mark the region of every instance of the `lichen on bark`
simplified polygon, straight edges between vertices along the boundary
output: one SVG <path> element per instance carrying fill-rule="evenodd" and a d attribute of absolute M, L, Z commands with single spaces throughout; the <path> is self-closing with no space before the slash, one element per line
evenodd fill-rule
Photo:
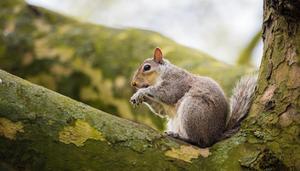
<path fill-rule="evenodd" d="M 59 141 L 64 143 L 67 144 L 73 143 L 74 144 L 77 146 L 83 146 L 85 141 L 86 141 L 89 139 L 104 141 L 105 141 L 105 139 L 102 134 L 102 133 L 97 130 L 89 125 L 88 123 L 84 121 L 79 119 L 80 120 L 77 120 L 70 126 L 63 127 L 65 128 L 59 132 Z"/>
<path fill-rule="evenodd" d="M 21 122 L 13 122 L 10 120 L 3 117 L 1 117 L 0 120 L 0 136 L 3 136 L 7 138 L 12 140 L 16 139 L 16 135 L 19 131 L 20 133 L 24 132 L 23 125 Z"/>

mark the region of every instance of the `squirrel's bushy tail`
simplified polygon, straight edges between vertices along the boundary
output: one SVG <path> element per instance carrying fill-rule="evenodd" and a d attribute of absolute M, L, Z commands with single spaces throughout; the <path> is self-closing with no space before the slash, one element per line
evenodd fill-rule
<path fill-rule="evenodd" d="M 227 118 L 227 120 L 226 129 L 224 134 L 224 138 L 228 137 L 234 133 L 239 129 L 241 121 L 246 117 L 249 111 L 252 101 L 252 96 L 253 96 L 257 81 L 257 75 L 248 75 L 250 76 L 245 76 L 240 79 L 233 90 L 233 93 L 230 99 L 230 112 Z"/>

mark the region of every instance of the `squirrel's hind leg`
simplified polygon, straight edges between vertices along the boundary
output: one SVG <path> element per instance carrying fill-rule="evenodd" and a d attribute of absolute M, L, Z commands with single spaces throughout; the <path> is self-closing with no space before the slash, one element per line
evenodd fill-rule
<path fill-rule="evenodd" d="M 185 131 L 182 127 L 182 117 L 179 113 L 178 115 L 178 110 L 175 112 L 177 112 L 176 115 L 171 118 L 168 119 L 167 128 L 168 129 L 164 132 L 169 136 L 178 139 L 188 142 L 190 142 Z"/>

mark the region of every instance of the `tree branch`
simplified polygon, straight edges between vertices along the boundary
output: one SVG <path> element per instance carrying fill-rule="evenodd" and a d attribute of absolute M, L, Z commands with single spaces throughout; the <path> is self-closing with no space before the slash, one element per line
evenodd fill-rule
<path fill-rule="evenodd" d="M 2 81 L 0 85 L 0 156 L 1 166 L 10 166 L 15 169 L 44 170 L 93 170 L 106 169 L 110 168 L 119 169 L 126 167 L 127 169 L 132 168 L 192 168 L 196 169 L 201 167 L 192 163 L 192 159 L 202 158 L 201 154 L 206 155 L 207 151 L 164 136 L 151 128 L 123 119 L 114 116 L 103 112 L 44 88 L 33 84 L 0 70 L 0 77 Z"/>

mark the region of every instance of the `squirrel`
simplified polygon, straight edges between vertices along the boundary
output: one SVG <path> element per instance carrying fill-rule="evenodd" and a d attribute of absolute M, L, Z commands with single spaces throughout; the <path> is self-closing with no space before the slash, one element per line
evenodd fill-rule
<path fill-rule="evenodd" d="M 195 75 L 170 63 L 164 56 L 160 48 L 155 48 L 153 57 L 145 60 L 139 67 L 135 73 L 132 80 L 131 85 L 137 89 L 129 101 L 134 105 L 138 105 L 142 103 L 146 104 L 152 112 L 162 117 L 167 117 L 168 119 L 166 134 L 170 136 L 201 147 L 208 147 L 219 141 L 232 135 L 238 131 L 242 120 L 246 117 L 250 107 L 255 89 L 257 80 L 257 76 L 245 76 L 238 82 L 233 90 L 233 94 L 230 100 L 230 105 L 227 100 L 224 92 L 217 82 L 208 77 Z"/>

